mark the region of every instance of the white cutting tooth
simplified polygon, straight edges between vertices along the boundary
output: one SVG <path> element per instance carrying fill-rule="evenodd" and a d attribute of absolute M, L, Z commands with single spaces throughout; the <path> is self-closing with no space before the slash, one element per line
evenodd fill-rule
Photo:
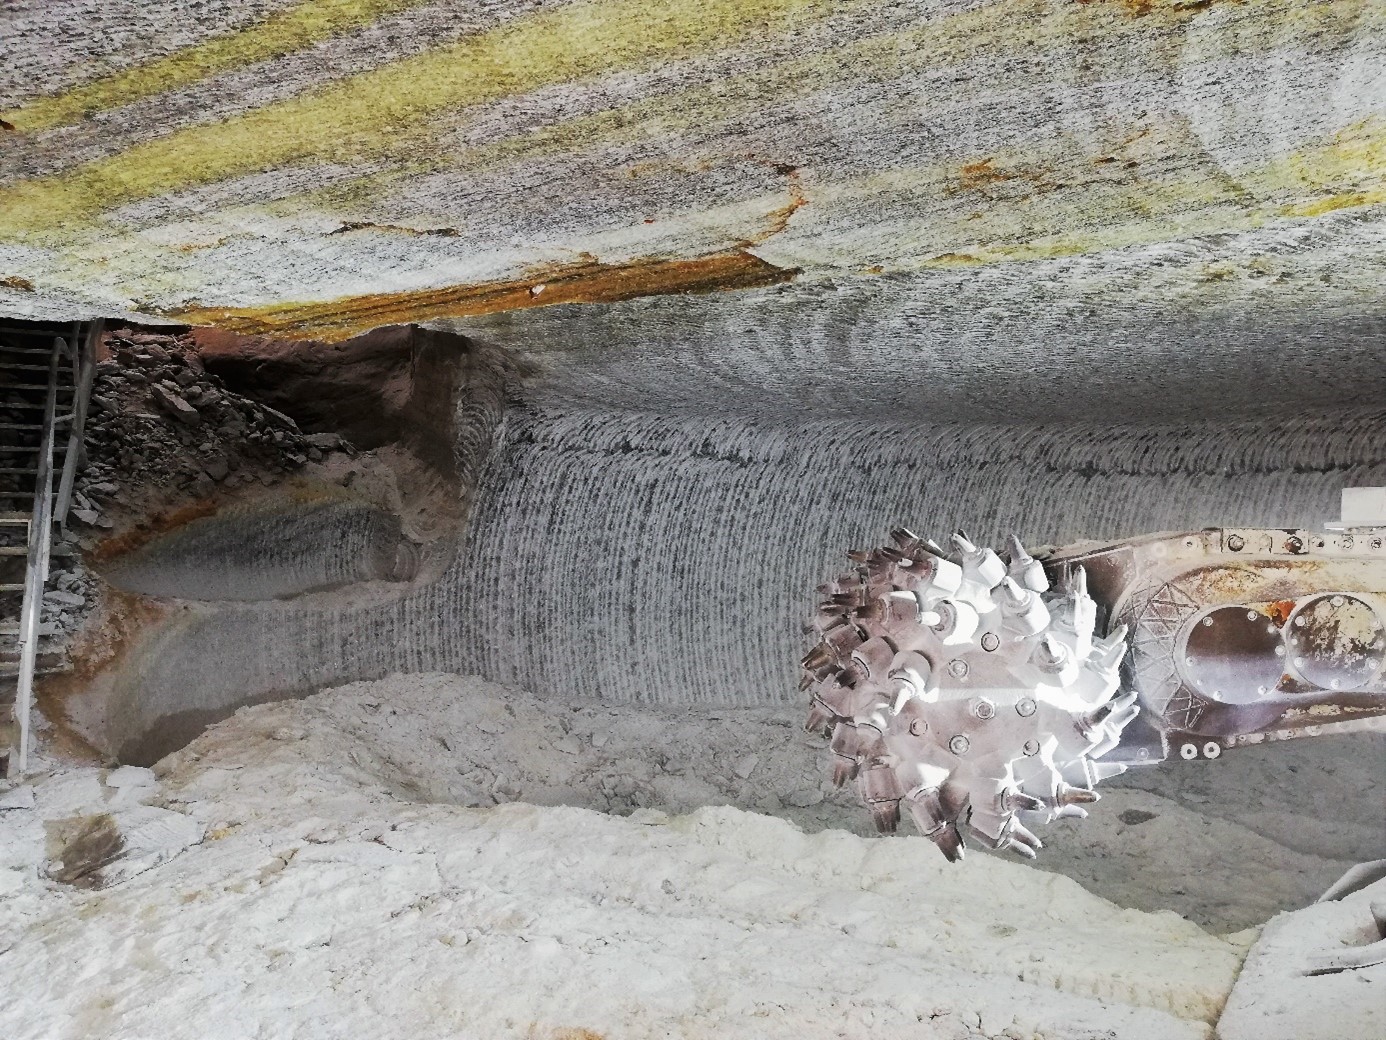
<path fill-rule="evenodd" d="M 963 531 L 959 530 L 953 534 L 951 540 L 953 544 L 959 551 L 965 555 L 972 555 L 978 552 L 977 546 L 969 540 Z"/>
<path fill-rule="evenodd" d="M 1088 593 L 1087 586 L 1087 575 L 1084 567 L 1080 565 L 1074 567 L 1070 574 L 1068 582 L 1068 590 L 1073 599 L 1087 597 Z"/>
<path fill-rule="evenodd" d="M 1048 590 L 1050 586 L 1042 564 L 1030 556 L 1017 536 L 1011 535 L 1009 539 L 1009 553 L 1011 558 L 1007 573 L 1022 586 L 1034 592 L 1043 592 Z"/>
<path fill-rule="evenodd" d="M 1096 760 L 1119 745 L 1123 730 L 1140 710 L 1133 692 L 1121 690 L 1118 671 L 1129 637 L 1123 626 L 1094 641 L 1097 605 L 1087 593 L 1087 573 L 1075 566 L 1059 590 L 1050 590 L 1043 567 L 1012 537 L 1008 563 L 959 532 L 952 540 L 959 554 L 946 560 L 939 547 L 899 528 L 895 548 L 855 551 L 856 570 L 825 586 L 821 640 L 804 660 L 812 721 L 820 731 L 833 722 L 834 777 L 840 784 L 853 777 L 878 829 L 893 832 L 903 809 L 950 860 L 962 857 L 966 829 L 991 847 L 1033 858 L 1043 844 L 1023 823 L 1086 816 L 1081 804 L 1097 800 L 1092 786 L 1126 767 Z"/>
<path fill-rule="evenodd" d="M 1120 763 L 1106 763 L 1098 761 L 1091 761 L 1089 766 L 1094 778 L 1093 783 L 1122 774 L 1127 771 L 1127 766 Z"/>

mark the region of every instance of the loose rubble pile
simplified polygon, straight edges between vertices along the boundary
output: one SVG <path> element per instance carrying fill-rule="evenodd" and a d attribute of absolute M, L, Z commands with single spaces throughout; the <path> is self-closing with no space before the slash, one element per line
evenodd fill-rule
<path fill-rule="evenodd" d="M 166 510 L 253 485 L 269 486 L 333 451 L 353 450 L 336 434 L 304 434 L 289 416 L 228 390 L 220 378 L 205 371 L 189 335 L 116 328 L 104 340 L 110 356 L 97 364 L 85 432 L 85 462 L 75 480 L 69 536 L 54 543 L 52 568 L 41 611 L 39 673 L 66 670 L 65 643 L 94 609 L 101 585 L 83 569 L 80 553 L 112 531 Z M 14 581 L 22 571 L 22 559 L 13 556 L 7 560 Z M 0 533 L 16 545 L 14 530 Z M 0 418 L 8 399 L 0 397 Z"/>
<path fill-rule="evenodd" d="M 87 574 L 76 555 L 63 558 L 55 558 L 54 569 L 49 572 L 48 590 L 43 597 L 41 617 L 38 632 L 41 639 L 51 639 L 63 637 L 72 633 L 80 626 L 96 590 L 94 580 Z"/>
<path fill-rule="evenodd" d="M 152 505 L 165 509 L 181 496 L 193 501 L 225 490 L 256 483 L 269 486 L 312 461 L 321 461 L 325 452 L 347 447 L 336 434 L 303 434 L 290 416 L 228 390 L 220 378 L 205 371 L 189 335 L 115 330 L 105 340 L 111 356 L 97 365 L 86 437 L 88 464 L 79 481 L 72 517 L 89 528 L 108 528 Z"/>

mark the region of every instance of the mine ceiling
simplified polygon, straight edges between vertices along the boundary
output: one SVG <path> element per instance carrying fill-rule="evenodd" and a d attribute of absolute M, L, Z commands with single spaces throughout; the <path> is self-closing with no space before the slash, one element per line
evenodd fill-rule
<path fill-rule="evenodd" d="M 1386 382 L 1378 351 L 1386 328 L 1386 6 L 1372 0 L 937 0 L 905 5 L 846 0 L 489 0 L 213 0 L 197 5 L 17 0 L 0 14 L 6 61 L 0 64 L 0 313 L 48 319 L 102 314 L 330 342 L 379 325 L 414 321 L 449 327 L 532 356 L 554 400 L 590 406 L 1030 422 L 1139 415 L 1162 420 L 1322 411 L 1380 401 Z"/>

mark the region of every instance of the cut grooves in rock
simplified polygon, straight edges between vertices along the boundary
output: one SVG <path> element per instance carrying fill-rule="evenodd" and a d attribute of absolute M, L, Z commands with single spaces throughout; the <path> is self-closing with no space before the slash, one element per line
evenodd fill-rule
<path fill-rule="evenodd" d="M 848 422 L 787 425 L 520 409 L 508 413 L 481 473 L 468 526 L 452 563 L 438 580 L 388 600 L 253 604 L 183 617 L 118 685 L 114 748 L 178 710 L 221 711 L 252 698 L 402 671 L 473 672 L 543 694 L 615 703 L 750 705 L 798 702 L 796 663 L 808 644 L 799 629 L 815 586 L 839 568 L 843 549 L 873 544 L 896 522 L 931 531 L 965 527 L 976 539 L 994 542 L 1014 531 L 1032 546 L 1226 524 L 1314 526 L 1334 517 L 1343 485 L 1386 483 L 1386 424 L 1376 415 L 1138 427 L 891 427 Z"/>

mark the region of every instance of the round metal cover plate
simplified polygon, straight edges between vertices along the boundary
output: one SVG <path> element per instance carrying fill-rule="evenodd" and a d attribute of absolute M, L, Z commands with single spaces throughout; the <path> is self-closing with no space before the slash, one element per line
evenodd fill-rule
<path fill-rule="evenodd" d="M 1381 619 L 1371 605 L 1356 597 L 1344 594 L 1331 594 L 1318 597 L 1303 604 L 1290 619 L 1285 633 L 1292 666 L 1305 680 L 1323 689 L 1348 690 L 1360 688 L 1372 680 L 1380 671 L 1386 652 L 1386 636 Z"/>
<path fill-rule="evenodd" d="M 1268 616 L 1245 606 L 1228 606 L 1215 609 L 1193 621 L 1187 635 L 1182 659 L 1178 663 L 1186 682 L 1207 698 L 1228 703 L 1245 703 L 1265 697 L 1276 689 L 1284 672 L 1285 659 L 1275 651 L 1283 645 L 1280 631 Z"/>

